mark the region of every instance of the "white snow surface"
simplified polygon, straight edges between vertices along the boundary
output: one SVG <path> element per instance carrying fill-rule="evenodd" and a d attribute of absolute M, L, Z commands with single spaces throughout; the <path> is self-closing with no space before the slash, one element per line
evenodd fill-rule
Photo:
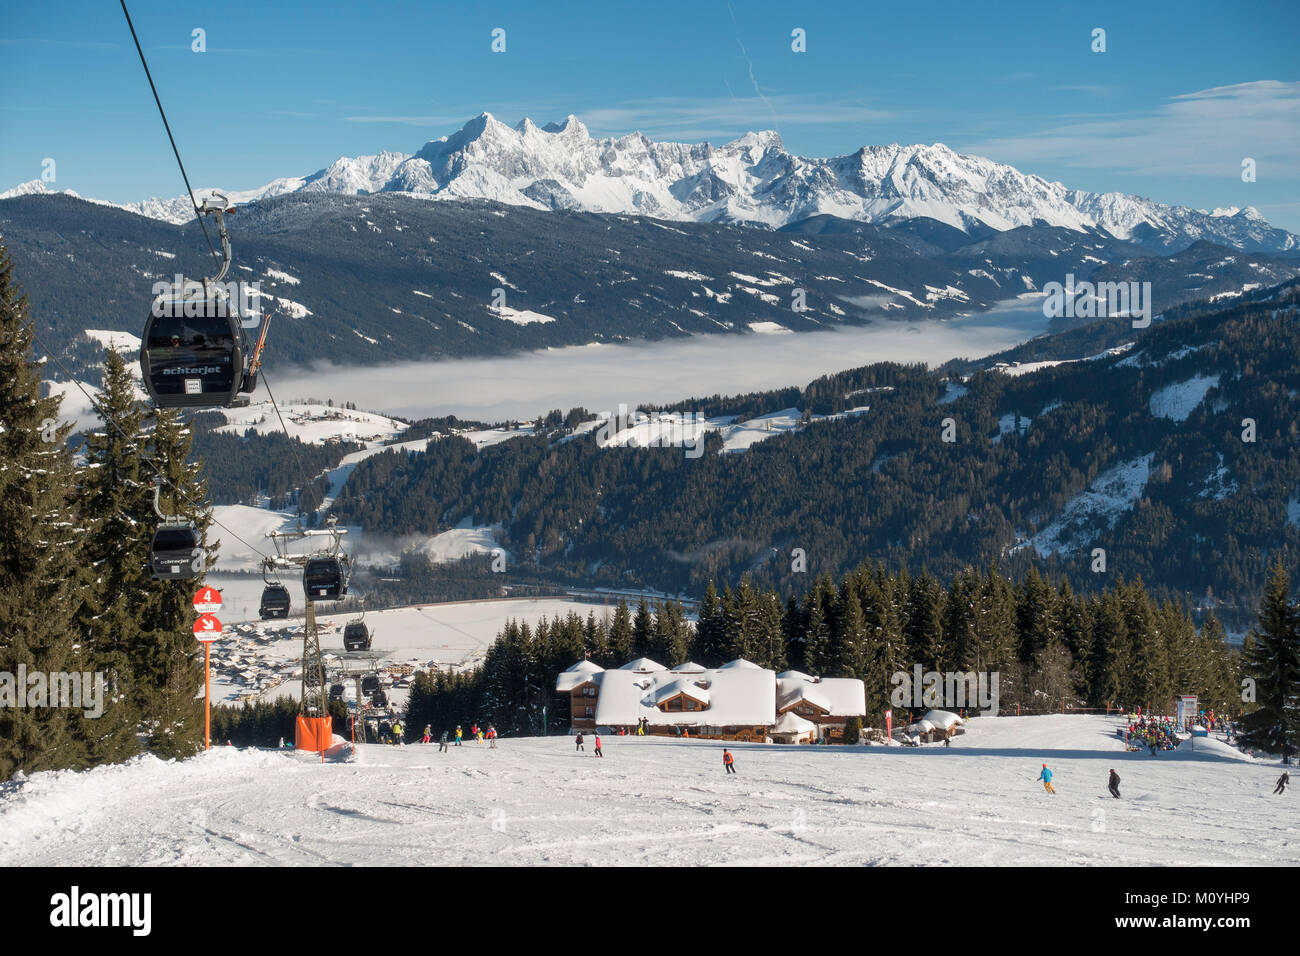
<path fill-rule="evenodd" d="M 1028 541 L 1044 558 L 1052 554 L 1065 554 L 1077 547 L 1083 536 L 1094 530 L 1099 523 L 1112 529 L 1122 513 L 1131 509 L 1144 492 L 1149 476 L 1153 454 L 1147 454 L 1118 464 L 1097 476 L 1087 489 L 1067 502 L 1059 516 L 1045 528 Z"/>
<path fill-rule="evenodd" d="M 730 743 L 738 774 L 723 775 L 720 743 L 603 735 L 604 759 L 576 751 L 570 738 L 502 738 L 496 751 L 474 743 L 440 754 L 435 745 L 361 746 L 352 760 L 322 762 L 316 755 L 224 747 L 178 764 L 149 757 L 89 771 L 40 772 L 0 789 L 0 866 L 618 865 L 1011 865 L 1208 866 L 1300 864 L 1294 824 L 1270 795 L 1279 767 L 1238 754 L 1212 738 L 1158 757 L 1124 752 L 1113 717 L 1057 716 L 975 718 L 950 747 L 818 747 Z M 1054 770 L 1055 797 L 1034 780 L 1043 761 Z M 1105 792 L 1108 769 L 1120 772 L 1122 800 Z"/>
<path fill-rule="evenodd" d="M 1152 393 L 1149 402 L 1150 411 L 1153 416 L 1166 418 L 1179 422 L 1185 421 L 1203 400 L 1210 389 L 1218 387 L 1220 379 L 1218 375 L 1208 376 L 1198 375 L 1188 380 L 1163 387 Z"/>

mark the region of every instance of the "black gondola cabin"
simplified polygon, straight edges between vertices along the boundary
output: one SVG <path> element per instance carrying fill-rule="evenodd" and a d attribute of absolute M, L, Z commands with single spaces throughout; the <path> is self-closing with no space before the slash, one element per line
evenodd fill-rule
<path fill-rule="evenodd" d="M 346 581 L 342 565 L 337 558 L 331 556 L 311 558 L 304 568 L 303 582 L 307 600 L 312 601 L 337 600 L 346 594 Z"/>
<path fill-rule="evenodd" d="M 143 332 L 140 359 L 143 382 L 150 397 L 158 407 L 229 407 L 246 403 L 247 399 L 240 400 L 239 392 L 252 392 L 255 383 L 245 370 L 245 344 L 237 311 L 232 308 L 226 295 L 200 283 L 186 281 L 183 293 L 178 294 L 175 286 L 155 299 Z"/>
<path fill-rule="evenodd" d="M 261 619 L 266 620 L 288 617 L 291 609 L 291 599 L 288 589 L 278 584 L 272 584 L 265 587 L 261 597 L 259 612 Z"/>
<path fill-rule="evenodd" d="M 196 578 L 204 571 L 205 553 L 199 532 L 193 523 L 185 524 L 164 524 L 156 530 L 151 543 L 150 567 L 153 578 L 159 580 L 188 580 Z"/>

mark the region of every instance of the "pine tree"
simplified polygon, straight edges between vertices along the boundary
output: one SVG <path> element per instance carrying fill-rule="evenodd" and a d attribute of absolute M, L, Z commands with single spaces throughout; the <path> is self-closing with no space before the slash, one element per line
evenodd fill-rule
<path fill-rule="evenodd" d="M 703 666 L 714 667 L 724 662 L 725 620 L 722 603 L 714 583 L 710 581 L 707 586 L 701 603 L 695 641 L 695 656 Z"/>
<path fill-rule="evenodd" d="M 617 606 L 609 631 L 608 645 L 611 658 L 618 663 L 613 666 L 621 666 L 635 659 L 634 646 L 634 633 L 630 615 L 626 603 L 620 600 Z"/>
<path fill-rule="evenodd" d="M 866 623 L 856 590 L 847 579 L 841 590 L 838 611 L 831 626 L 829 658 L 831 676 L 853 678 L 858 677 L 867 669 L 864 657 L 866 645 Z"/>
<path fill-rule="evenodd" d="M 1258 624 L 1250 644 L 1243 656 L 1243 673 L 1254 682 L 1255 707 L 1243 715 L 1241 740 L 1244 745 L 1280 755 L 1288 763 L 1300 739 L 1300 608 L 1291 603 L 1287 571 L 1278 559 L 1272 568 L 1258 615 Z"/>
<path fill-rule="evenodd" d="M 653 620 L 644 596 L 641 597 L 633 621 L 633 647 L 632 654 L 634 658 L 649 657 L 655 658 L 651 655 L 653 632 Z"/>
<path fill-rule="evenodd" d="M 135 396 L 135 384 L 119 354 L 110 350 L 106 356 L 99 405 L 105 419 L 99 430 L 86 434 L 85 464 L 79 471 L 79 498 L 87 528 L 81 556 L 90 578 L 80 591 L 76 614 L 80 631 L 96 665 L 111 675 L 110 679 L 122 695 L 111 739 L 135 732 L 150 688 L 136 680 L 138 658 L 148 655 L 141 619 L 151 612 L 161 593 L 149 570 L 150 545 L 158 520 L 153 509 L 151 473 L 143 461 L 145 409 Z"/>
<path fill-rule="evenodd" d="M 805 597 L 803 616 L 805 623 L 803 646 L 804 652 L 804 670 L 809 674 L 815 676 L 828 675 L 831 664 L 830 653 L 830 613 L 824 600 L 830 583 L 819 577 L 812 588 Z"/>
<path fill-rule="evenodd" d="M 927 573 L 923 573 L 910 581 L 905 610 L 904 636 L 917 659 L 927 670 L 946 670 L 946 665 L 942 626 L 942 590 L 938 581 Z"/>
<path fill-rule="evenodd" d="M 69 428 L 57 425 L 59 399 L 40 397 L 40 363 L 31 359 L 32 336 L 26 298 L 15 283 L 9 253 L 0 245 L 0 782 L 20 769 L 28 773 L 42 770 L 84 766 L 96 759 L 81 734 L 94 734 L 94 720 L 82 719 L 73 708 L 17 705 L 32 703 L 27 686 L 17 685 L 20 666 L 28 675 L 91 671 L 87 653 L 77 651 L 72 612 L 77 574 L 77 542 L 82 530 L 72 506 L 73 490 L 72 462 L 64 444 Z"/>
<path fill-rule="evenodd" d="M 196 695 L 202 688 L 201 649 L 193 638 L 193 594 L 204 586 L 202 575 L 192 581 L 154 582 L 157 596 L 140 619 L 142 640 L 132 656 L 134 681 L 141 694 L 142 719 L 149 730 L 149 749 L 164 758 L 191 756 L 201 745 L 203 738 L 202 704 Z M 211 522 L 206 485 L 201 464 L 188 461 L 192 435 L 175 412 L 157 411 L 147 451 L 156 470 L 166 481 L 159 498 L 170 502 L 170 514 L 194 522 L 203 541 Z M 219 545 L 219 541 L 209 545 L 213 552 Z"/>

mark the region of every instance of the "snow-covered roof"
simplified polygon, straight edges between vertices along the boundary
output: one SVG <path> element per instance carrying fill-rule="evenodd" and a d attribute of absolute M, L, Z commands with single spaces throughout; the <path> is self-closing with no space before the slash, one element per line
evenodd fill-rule
<path fill-rule="evenodd" d="M 929 722 L 936 728 L 946 731 L 953 726 L 964 723 L 963 719 L 954 713 L 942 710 L 930 710 L 924 715 L 923 720 Z"/>
<path fill-rule="evenodd" d="M 777 680 L 795 680 L 814 681 L 815 678 L 805 673 L 794 670 L 788 670 L 777 674 Z"/>
<path fill-rule="evenodd" d="M 664 666 L 648 658 L 643 657 L 632 661 L 622 666 L 619 670 L 629 671 L 650 672 L 664 671 L 667 670 Z"/>
<path fill-rule="evenodd" d="M 747 669 L 758 670 L 763 670 L 757 664 L 741 658 L 739 658 L 722 665 L 719 670 Z"/>
<path fill-rule="evenodd" d="M 604 669 L 588 660 L 583 659 L 557 676 L 556 690 L 560 693 L 570 692 L 575 688 L 591 680 L 594 675 L 602 673 Z"/>
<path fill-rule="evenodd" d="M 814 724 L 792 712 L 783 713 L 771 728 L 771 733 L 778 734 L 803 734 L 815 730 Z"/>
<path fill-rule="evenodd" d="M 672 672 L 677 673 L 701 673 L 706 669 L 701 665 L 689 661 L 679 666 L 671 668 Z"/>
<path fill-rule="evenodd" d="M 796 705 L 801 701 L 806 701 L 820 708 L 831 717 L 866 716 L 865 687 L 861 680 L 846 678 L 823 678 L 819 680 L 801 675 L 799 676 L 778 676 L 778 710 L 785 710 Z M 786 675 L 793 675 L 799 672 L 786 672 Z"/>
<path fill-rule="evenodd" d="M 684 677 L 661 684 L 657 684 L 650 690 L 649 695 L 656 706 L 680 694 L 684 694 L 705 705 L 709 704 L 710 697 L 709 690 L 699 685 L 708 681 L 697 681 Z"/>
<path fill-rule="evenodd" d="M 647 673 L 620 668 L 603 672 L 599 677 L 600 692 L 597 698 L 595 718 L 598 725 L 635 725 L 644 717 L 653 725 L 693 727 L 706 726 L 768 726 L 775 721 L 776 680 L 773 671 L 752 665 L 746 668 L 704 670 L 688 677 L 666 671 Z M 700 710 L 663 712 L 656 704 L 684 691 L 707 705 Z M 708 683 L 707 689 L 700 687 L 699 683 Z"/>
<path fill-rule="evenodd" d="M 928 733 L 934 730 L 935 726 L 929 721 L 923 718 L 923 719 L 915 723 L 909 725 L 906 729 L 909 734 L 913 734 Z"/>

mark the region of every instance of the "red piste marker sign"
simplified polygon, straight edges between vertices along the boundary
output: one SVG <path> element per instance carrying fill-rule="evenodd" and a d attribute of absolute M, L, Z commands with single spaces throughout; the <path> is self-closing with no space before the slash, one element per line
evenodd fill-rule
<path fill-rule="evenodd" d="M 205 613 L 198 618 L 193 627 L 194 635 L 200 642 L 209 643 L 218 639 L 222 633 L 222 623 L 212 614 Z"/>
<path fill-rule="evenodd" d="M 196 593 L 193 600 L 194 608 L 201 614 L 209 614 L 220 610 L 223 602 L 221 592 L 212 587 L 205 587 Z"/>

